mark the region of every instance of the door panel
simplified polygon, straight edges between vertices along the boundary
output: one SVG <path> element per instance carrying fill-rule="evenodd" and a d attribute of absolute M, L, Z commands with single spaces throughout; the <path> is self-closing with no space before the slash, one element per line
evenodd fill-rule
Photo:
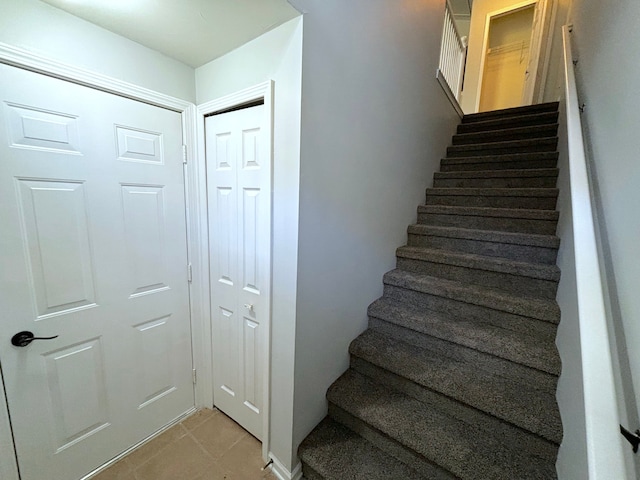
<path fill-rule="evenodd" d="M 266 286 L 270 277 L 270 164 L 263 139 L 264 106 L 258 106 L 206 118 L 207 170 L 210 221 L 212 326 L 214 358 L 214 403 L 260 440 L 263 431 L 262 408 L 264 367 L 262 359 L 266 340 L 263 325 L 269 318 L 269 301 Z"/>
<path fill-rule="evenodd" d="M 43 355 L 46 366 L 48 384 L 51 392 L 56 438 L 56 454 L 109 426 L 107 408 L 108 404 L 107 391 L 104 373 L 106 367 L 101 338 L 93 339 Z"/>
<path fill-rule="evenodd" d="M 16 178 L 19 197 L 20 218 L 22 225 L 28 253 L 27 257 L 32 281 L 31 289 L 35 299 L 38 320 L 54 314 L 63 314 L 71 310 L 95 305 L 95 291 L 93 265 L 87 221 L 87 209 L 83 182 L 60 182 L 49 180 L 28 180 Z"/>
<path fill-rule="evenodd" d="M 0 358 L 22 480 L 78 479 L 189 410 L 194 405 L 187 276 L 186 233 L 182 156 L 181 116 L 177 113 L 0 64 L 0 90 L 3 103 L 0 118 L 0 216 L 0 304 L 4 306 L 0 332 Z M 38 336 L 59 336 L 20 348 L 9 344 L 13 333 L 28 329 Z"/>

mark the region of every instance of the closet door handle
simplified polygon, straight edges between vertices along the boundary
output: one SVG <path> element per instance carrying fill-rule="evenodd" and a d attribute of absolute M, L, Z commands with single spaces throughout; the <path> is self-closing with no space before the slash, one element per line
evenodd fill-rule
<path fill-rule="evenodd" d="M 32 332 L 28 331 L 23 331 L 15 334 L 11 339 L 12 345 L 19 347 L 25 347 L 29 345 L 32 341 L 37 340 L 51 340 L 59 337 L 57 335 L 49 337 L 36 337 Z"/>

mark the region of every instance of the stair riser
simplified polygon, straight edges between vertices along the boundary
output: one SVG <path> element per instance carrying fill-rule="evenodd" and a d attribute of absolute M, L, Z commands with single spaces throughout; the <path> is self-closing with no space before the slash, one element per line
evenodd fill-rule
<path fill-rule="evenodd" d="M 364 359 L 351 355 L 350 367 L 359 373 L 389 388 L 403 393 L 425 403 L 427 408 L 434 404 L 438 410 L 446 412 L 451 417 L 461 420 L 502 439 L 506 444 L 550 460 L 554 460 L 557 453 L 557 445 L 552 441 L 539 436 L 537 432 L 532 432 L 508 421 L 499 419 L 492 415 L 460 402 L 438 392 L 425 387 L 368 362 Z"/>
<path fill-rule="evenodd" d="M 497 157 L 495 161 L 487 161 L 471 163 L 455 163 L 449 162 L 445 159 L 441 161 L 441 172 L 468 171 L 498 170 L 525 169 L 555 168 L 557 164 L 557 159 L 524 160 L 518 161 L 499 160 Z"/>
<path fill-rule="evenodd" d="M 551 137 L 557 135 L 558 125 L 547 125 L 545 126 L 538 126 L 528 127 L 524 130 L 516 132 L 505 130 L 498 130 L 483 132 L 478 132 L 453 135 L 452 145 L 466 145 L 504 141 L 512 141 Z"/>
<path fill-rule="evenodd" d="M 416 307 L 423 308 L 445 313 L 452 316 L 452 322 L 457 318 L 485 322 L 511 331 L 540 336 L 546 340 L 554 341 L 556 333 L 556 325 L 533 317 L 527 317 L 470 303 L 433 294 L 411 290 L 391 285 L 384 285 L 384 297 L 403 302 Z"/>
<path fill-rule="evenodd" d="M 480 351 L 528 367 L 556 376 L 560 373 L 560 360 L 555 349 L 550 353 L 550 345 L 555 345 L 550 341 L 546 347 L 540 339 L 536 337 L 536 347 L 523 348 L 523 344 L 504 344 L 499 341 L 495 341 L 495 337 L 488 341 L 474 337 L 473 334 L 466 335 L 466 327 L 470 322 L 458 321 L 462 326 L 457 327 L 454 320 L 446 324 L 435 321 L 409 319 L 402 316 L 396 316 L 392 318 L 382 319 L 369 314 L 368 328 L 389 331 L 389 325 L 395 328 L 402 328 L 409 331 L 433 336 L 437 338 Z M 515 334 L 520 338 L 524 335 L 519 332 Z M 495 331 L 495 328 L 485 327 L 490 331 Z"/>
<path fill-rule="evenodd" d="M 504 178 L 434 178 L 434 188 L 541 188 L 545 187 L 550 188 L 555 188 L 557 181 L 557 177 L 526 177 Z"/>
<path fill-rule="evenodd" d="M 469 216 L 423 213 L 418 213 L 418 223 L 428 225 L 458 227 L 473 229 L 500 231 L 516 233 L 526 233 L 550 235 L 556 234 L 557 220 L 540 220 L 494 217 Z"/>
<path fill-rule="evenodd" d="M 551 265 L 555 265 L 557 257 L 557 249 L 531 246 L 527 246 L 485 241 L 414 234 L 408 233 L 408 245 L 412 246 L 430 248 L 436 248 L 458 252 L 498 257 L 527 262 Z"/>
<path fill-rule="evenodd" d="M 468 123 L 460 124 L 457 129 L 458 134 L 492 131 L 507 128 L 513 128 L 544 125 L 557 123 L 559 115 L 558 112 L 547 113 L 502 119 L 494 120 L 488 120 L 484 122 Z"/>
<path fill-rule="evenodd" d="M 397 257 L 397 268 L 403 270 L 421 274 L 493 288 L 524 296 L 551 299 L 555 298 L 557 290 L 557 282 L 498 272 L 464 267 L 408 258 Z"/>
<path fill-rule="evenodd" d="M 504 120 L 514 117 L 526 115 L 531 115 L 540 113 L 557 112 L 558 110 L 558 103 L 548 103 L 546 104 L 538 104 L 529 106 L 519 107 L 507 110 L 483 112 L 474 114 L 466 115 L 462 118 L 462 123 L 466 124 L 484 121 L 501 119 Z"/>
<path fill-rule="evenodd" d="M 455 206 L 478 207 L 509 208 L 538 209 L 536 210 L 554 210 L 556 207 L 557 197 L 552 197 L 492 196 L 470 195 L 434 195 L 427 192 L 426 201 L 426 205 L 438 205 Z"/>
<path fill-rule="evenodd" d="M 316 472 L 310 467 L 303 462 L 302 463 L 303 480 L 330 480 L 332 479 L 326 479 L 320 475 Z"/>
<path fill-rule="evenodd" d="M 456 480 L 456 478 L 444 469 L 432 463 L 416 452 L 399 443 L 333 403 L 329 402 L 328 415 L 336 421 L 344 425 L 364 438 L 378 448 L 388 454 L 412 468 L 421 474 L 426 478 L 437 480 Z"/>
<path fill-rule="evenodd" d="M 540 141 L 540 142 L 524 145 L 492 146 L 491 144 L 480 146 L 453 146 L 447 148 L 447 157 L 460 157 L 479 156 L 524 153 L 552 152 L 556 151 L 557 146 L 557 142 L 551 143 Z"/>

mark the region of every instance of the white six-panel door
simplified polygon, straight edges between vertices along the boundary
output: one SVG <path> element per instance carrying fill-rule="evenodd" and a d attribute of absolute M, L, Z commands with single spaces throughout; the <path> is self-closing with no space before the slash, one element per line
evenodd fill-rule
<path fill-rule="evenodd" d="M 194 406 L 188 297 L 185 212 L 180 114 L 16 68 L 0 65 L 0 275 L 0 359 L 22 480 L 78 479 L 187 411 Z M 35 341 L 24 348 L 10 345 L 13 334 L 25 330 L 56 339 Z"/>
<path fill-rule="evenodd" d="M 268 289 L 270 280 L 270 155 L 265 155 L 264 120 L 264 106 L 261 105 L 205 118 L 209 224 L 212 328 L 213 342 L 214 403 L 257 438 L 261 439 L 263 431 L 263 415 L 265 323 L 269 321 Z"/>

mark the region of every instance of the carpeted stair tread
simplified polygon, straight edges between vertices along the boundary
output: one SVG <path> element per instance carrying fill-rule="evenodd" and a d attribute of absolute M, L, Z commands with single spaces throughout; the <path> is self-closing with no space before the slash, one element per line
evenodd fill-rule
<path fill-rule="evenodd" d="M 443 158 L 440 163 L 442 172 L 478 170 L 532 169 L 545 168 L 555 168 L 558 160 L 558 152 L 555 151 L 551 152 L 539 152 L 519 153 L 509 152 L 500 154 L 484 155 L 471 155 Z"/>
<path fill-rule="evenodd" d="M 491 155 L 504 153 L 529 152 L 549 152 L 557 150 L 558 137 L 546 137 L 542 138 L 520 140 L 492 142 L 463 145 L 452 145 L 447 148 L 447 157 L 462 157 L 484 155 Z"/>
<path fill-rule="evenodd" d="M 546 112 L 557 112 L 559 104 L 558 102 L 549 102 L 547 103 L 543 103 L 531 105 L 492 111 L 482 112 L 464 115 L 462 122 L 463 124 L 479 122 L 494 119 L 499 119 Z"/>
<path fill-rule="evenodd" d="M 392 390 L 398 391 L 423 403 L 425 409 L 433 408 L 450 417 L 474 426 L 489 435 L 500 438 L 503 443 L 505 442 L 512 448 L 527 452 L 551 463 L 555 462 L 558 450 L 558 444 L 532 433 L 508 422 L 498 419 L 491 415 L 466 404 L 447 397 L 433 390 L 421 386 L 392 372 L 351 354 L 350 368 L 356 372 Z M 345 424 L 350 425 L 349 420 Z"/>
<path fill-rule="evenodd" d="M 560 360 L 552 338 L 545 338 L 538 335 L 512 331 L 483 321 L 454 318 L 447 314 L 427 309 L 415 308 L 410 305 L 383 297 L 372 303 L 368 309 L 371 329 L 380 326 L 382 322 L 435 337 L 527 366 L 551 374 L 558 375 L 560 371 Z"/>
<path fill-rule="evenodd" d="M 426 293 L 469 304 L 524 317 L 532 318 L 556 324 L 559 322 L 560 314 L 558 305 L 553 301 L 534 298 L 526 298 L 499 290 L 459 282 L 395 269 L 385 274 L 383 278 L 384 285 L 390 285 L 404 289 Z"/>
<path fill-rule="evenodd" d="M 520 233 L 547 234 L 555 234 L 558 218 L 558 212 L 553 210 L 540 209 L 477 207 L 440 205 L 419 205 L 418 210 L 418 224 L 449 227 L 460 227 L 492 231 L 498 231 Z"/>
<path fill-rule="evenodd" d="M 453 418 L 433 408 L 426 408 L 422 402 L 400 392 L 389 389 L 353 371 L 349 370 L 328 389 L 327 397 L 330 403 L 329 414 L 336 415 L 334 406 L 349 416 L 354 428 L 359 428 L 362 424 L 369 426 L 371 434 L 381 443 L 390 441 L 415 454 L 412 464 L 436 464 L 463 480 L 551 479 L 556 477 L 554 464 L 511 448 L 499 439 L 474 426 Z"/>
<path fill-rule="evenodd" d="M 555 265 L 559 243 L 559 238 L 552 235 L 542 235 L 485 230 L 456 227 L 446 227 L 430 225 L 416 224 L 409 226 L 407 230 L 409 246 L 437 249 L 495 257 L 499 257 L 532 263 Z"/>
<path fill-rule="evenodd" d="M 434 188 L 555 188 L 558 177 L 558 168 L 530 168 L 528 169 L 492 170 L 462 170 L 450 172 L 439 172 L 434 174 L 433 181 Z"/>
<path fill-rule="evenodd" d="M 329 480 L 388 480 L 393 479 L 424 480 L 424 477 L 401 462 L 376 447 L 362 437 L 328 417 L 326 417 L 311 433 L 300 446 L 299 453 L 305 476 L 310 476 L 308 472 L 309 467 L 318 478 Z M 448 475 L 444 475 L 437 480 L 451 479 Z"/>
<path fill-rule="evenodd" d="M 426 205 L 441 205 L 502 208 L 518 208 L 533 209 L 554 210 L 557 202 L 558 190 L 554 188 L 426 188 Z"/>
<path fill-rule="evenodd" d="M 463 267 L 496 272 L 537 279 L 558 282 L 560 278 L 560 271 L 558 267 L 554 265 L 546 265 L 522 262 L 495 257 L 472 254 L 468 254 L 436 249 L 432 249 L 419 247 L 403 246 L 398 248 L 396 252 L 397 256 L 411 259 L 422 260 Z"/>
<path fill-rule="evenodd" d="M 555 385 L 557 377 L 426 335 L 414 335 L 399 339 L 369 328 L 350 344 L 350 354 L 397 375 L 419 386 L 433 391 L 493 416 L 558 444 L 561 440 L 561 426 L 555 399 Z"/>
<path fill-rule="evenodd" d="M 535 125 L 520 127 L 519 126 L 487 131 L 464 133 L 459 133 L 453 136 L 452 141 L 453 145 L 457 145 L 485 143 L 500 141 L 508 141 L 535 138 L 541 138 L 552 137 L 556 135 L 558 130 L 558 124 L 548 124 L 544 125 Z"/>
<path fill-rule="evenodd" d="M 560 275 L 558 267 L 536 263 L 530 263 L 504 258 L 467 253 L 443 249 L 432 249 L 425 247 L 404 246 L 397 249 L 396 255 L 397 259 L 396 268 L 400 270 L 481 286 L 533 298 L 555 299 Z"/>
<path fill-rule="evenodd" d="M 559 172 L 559 168 L 545 168 L 541 169 L 518 169 L 496 170 L 485 170 L 442 172 L 437 172 L 434 174 L 434 178 L 439 179 L 449 179 L 482 178 L 501 178 L 524 177 L 557 177 Z"/>
<path fill-rule="evenodd" d="M 559 216 L 559 212 L 550 210 L 511 208 L 477 207 L 447 206 L 448 205 L 418 205 L 418 213 L 439 213 L 466 216 L 475 216 L 524 219 L 551 220 L 558 220 Z"/>
<path fill-rule="evenodd" d="M 457 134 L 485 131 L 498 130 L 504 128 L 509 128 L 518 126 L 539 125 L 557 123 L 560 114 L 557 112 L 548 112 L 536 113 L 506 117 L 460 124 L 457 129 Z"/>
<path fill-rule="evenodd" d="M 417 224 L 413 224 L 408 227 L 408 233 L 423 235 L 434 235 L 452 238 L 459 238 L 483 241 L 509 244 L 557 249 L 560 244 L 560 238 L 554 235 L 544 235 L 524 233 L 519 233 L 472 229 L 453 227 L 443 227 Z"/>

